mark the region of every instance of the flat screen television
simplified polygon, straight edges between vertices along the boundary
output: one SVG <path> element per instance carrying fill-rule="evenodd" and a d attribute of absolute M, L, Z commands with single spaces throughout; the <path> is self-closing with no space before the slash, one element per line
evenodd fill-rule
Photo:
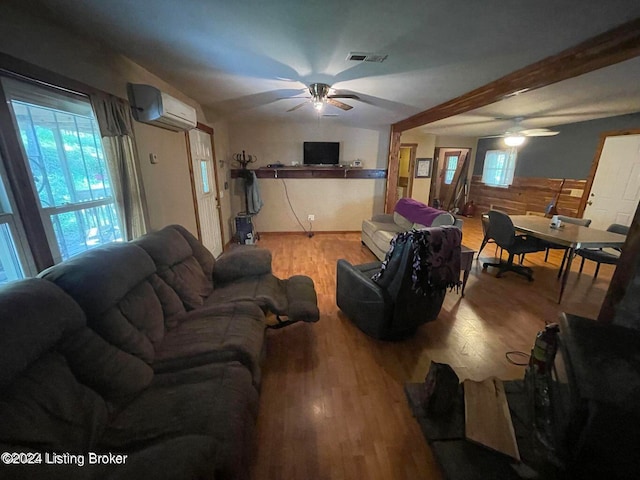
<path fill-rule="evenodd" d="M 303 163 L 306 165 L 339 165 L 339 142 L 304 142 L 303 149 Z"/>

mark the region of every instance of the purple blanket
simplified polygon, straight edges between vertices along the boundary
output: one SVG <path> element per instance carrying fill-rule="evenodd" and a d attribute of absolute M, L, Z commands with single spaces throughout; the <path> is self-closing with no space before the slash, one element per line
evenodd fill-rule
<path fill-rule="evenodd" d="M 401 198 L 397 203 L 394 210 L 411 222 L 421 224 L 427 227 L 431 226 L 436 217 L 445 212 L 441 210 L 433 208 L 413 199 L 407 198 Z"/>

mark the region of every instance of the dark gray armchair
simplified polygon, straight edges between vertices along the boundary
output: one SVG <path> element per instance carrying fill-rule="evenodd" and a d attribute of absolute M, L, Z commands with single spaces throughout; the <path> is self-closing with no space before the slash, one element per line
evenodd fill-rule
<path fill-rule="evenodd" d="M 377 339 L 391 340 L 411 336 L 421 324 L 437 319 L 448 288 L 459 284 L 461 232 L 456 226 L 445 226 L 399 233 L 392 241 L 384 263 L 376 262 L 355 266 L 343 259 L 338 260 L 336 297 L 338 306 L 363 332 Z"/>

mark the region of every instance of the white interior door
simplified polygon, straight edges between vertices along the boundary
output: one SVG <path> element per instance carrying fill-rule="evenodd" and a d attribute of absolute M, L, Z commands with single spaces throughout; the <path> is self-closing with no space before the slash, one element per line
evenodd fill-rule
<path fill-rule="evenodd" d="M 196 197 L 201 237 L 203 244 L 217 257 L 223 252 L 219 216 L 219 201 L 215 183 L 213 155 L 211 136 L 203 131 L 194 129 L 189 131 L 189 140 L 190 146 Z"/>
<path fill-rule="evenodd" d="M 632 220 L 640 198 L 640 135 L 607 136 L 600 158 L 589 198 L 583 217 L 592 219 L 591 228 L 605 230 L 611 223 L 617 223 L 629 226 Z"/>

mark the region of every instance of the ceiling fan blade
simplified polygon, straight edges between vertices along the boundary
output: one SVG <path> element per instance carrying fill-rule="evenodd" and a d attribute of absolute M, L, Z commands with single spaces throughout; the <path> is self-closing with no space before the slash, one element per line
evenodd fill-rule
<path fill-rule="evenodd" d="M 361 99 L 356 95 L 354 94 L 335 94 L 333 95 L 328 95 L 327 99 L 328 98 L 330 99 L 341 98 L 345 98 L 359 100 Z"/>
<path fill-rule="evenodd" d="M 545 129 L 530 129 L 532 130 L 527 130 L 520 132 L 524 135 L 528 137 L 535 137 L 554 136 L 559 134 L 560 132 L 556 131 L 553 131 Z"/>
<path fill-rule="evenodd" d="M 297 99 L 297 98 L 304 99 L 309 99 L 312 97 L 306 96 L 290 96 L 286 97 L 279 97 L 275 100 L 280 100 Z"/>
<path fill-rule="evenodd" d="M 353 107 L 344 103 L 339 101 L 332 98 L 327 98 L 326 102 L 329 104 L 339 108 L 343 110 L 347 111 L 353 108 Z"/>
<path fill-rule="evenodd" d="M 306 101 L 292 108 L 287 110 L 286 112 L 291 112 L 296 110 L 302 107 L 307 104 L 308 104 L 308 101 Z"/>

